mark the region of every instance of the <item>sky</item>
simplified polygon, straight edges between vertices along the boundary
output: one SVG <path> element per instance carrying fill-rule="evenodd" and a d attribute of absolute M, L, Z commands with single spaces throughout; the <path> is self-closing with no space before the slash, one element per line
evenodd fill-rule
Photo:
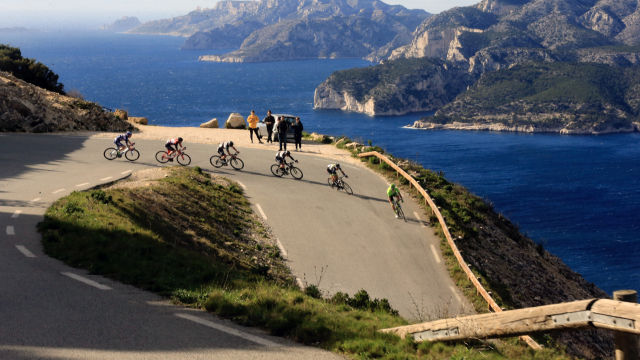
<path fill-rule="evenodd" d="M 43 30 L 54 28 L 97 28 L 103 24 L 110 23 L 124 16 L 137 16 L 141 22 L 152 20 L 164 19 L 184 15 L 198 6 L 205 7 L 213 7 L 217 0 L 181 0 L 177 1 L 157 0 L 0 0 L 0 28 L 19 26 Z M 411 9 L 423 9 L 432 13 L 437 13 L 458 6 L 465 6 L 477 3 L 481 0 L 382 0 L 389 4 L 399 4 Z"/>

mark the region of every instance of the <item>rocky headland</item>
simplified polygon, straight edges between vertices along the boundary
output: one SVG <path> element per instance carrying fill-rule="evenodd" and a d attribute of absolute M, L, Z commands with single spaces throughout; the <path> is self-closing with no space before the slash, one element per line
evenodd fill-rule
<path fill-rule="evenodd" d="M 137 17 L 131 17 L 125 16 L 120 19 L 116 20 L 114 23 L 110 24 L 101 25 L 100 30 L 112 32 L 125 32 L 132 29 L 136 28 L 142 24 Z"/>
<path fill-rule="evenodd" d="M 0 28 L 0 33 L 28 33 L 39 32 L 39 30 L 24 28 L 26 27 L 7 27 L 3 28 Z"/>
<path fill-rule="evenodd" d="M 114 114 L 104 110 L 98 104 L 73 98 L 43 89 L 19 79 L 5 72 L 0 72 L 0 132 L 12 132 L 43 133 L 61 131 L 89 130 L 94 131 L 123 131 L 132 129 L 132 125 L 123 119 L 117 118 Z"/>

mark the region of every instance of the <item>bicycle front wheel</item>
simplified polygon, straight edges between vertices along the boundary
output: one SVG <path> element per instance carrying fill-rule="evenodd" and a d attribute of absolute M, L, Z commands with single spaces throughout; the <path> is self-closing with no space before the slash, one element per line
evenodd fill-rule
<path fill-rule="evenodd" d="M 140 153 L 136 150 L 131 150 L 126 153 L 125 156 L 129 161 L 135 161 L 140 157 Z"/>
<path fill-rule="evenodd" d="M 275 164 L 271 166 L 271 171 L 274 175 L 278 177 L 282 177 L 284 173 L 283 172 L 280 168 L 278 164 Z"/>
<path fill-rule="evenodd" d="M 191 159 L 189 155 L 185 154 L 182 154 L 177 156 L 177 161 L 180 165 L 185 166 L 189 165 L 191 163 Z"/>
<path fill-rule="evenodd" d="M 399 204 L 398 204 L 397 208 L 398 214 L 398 216 L 404 220 L 406 223 L 406 219 L 403 211 Z"/>
<path fill-rule="evenodd" d="M 160 163 L 166 163 L 170 160 L 169 159 L 166 155 L 167 153 L 164 151 L 160 151 L 156 153 L 156 160 Z"/>
<path fill-rule="evenodd" d="M 298 180 L 302 179 L 303 175 L 302 171 L 299 168 L 293 167 L 290 168 L 290 173 L 294 178 Z"/>
<path fill-rule="evenodd" d="M 351 188 L 348 184 L 343 181 L 342 182 L 342 187 L 345 192 L 350 195 L 354 194 Z"/>
<path fill-rule="evenodd" d="M 104 152 L 104 157 L 108 160 L 113 160 L 117 158 L 117 150 L 114 148 L 107 148 Z"/>
<path fill-rule="evenodd" d="M 244 164 L 242 160 L 238 158 L 235 158 L 230 161 L 231 166 L 235 169 L 237 170 L 241 170 L 244 166 Z"/>
<path fill-rule="evenodd" d="M 220 157 L 221 156 L 215 155 L 210 158 L 210 162 L 213 167 L 218 168 L 222 167 L 223 165 L 223 163 Z"/>

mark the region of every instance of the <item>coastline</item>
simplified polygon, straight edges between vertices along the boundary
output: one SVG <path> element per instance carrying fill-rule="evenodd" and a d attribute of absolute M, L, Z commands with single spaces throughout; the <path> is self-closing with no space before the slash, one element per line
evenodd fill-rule
<path fill-rule="evenodd" d="M 526 133 L 557 133 L 565 135 L 599 135 L 619 133 L 632 133 L 640 131 L 640 123 L 632 123 L 631 126 L 623 128 L 616 128 L 608 127 L 602 130 L 588 129 L 570 129 L 566 127 L 541 127 L 530 125 L 525 125 L 507 126 L 503 124 L 468 124 L 455 122 L 451 124 L 437 124 L 418 120 L 412 125 L 407 125 L 405 128 L 424 130 L 452 130 L 475 131 L 517 132 Z"/>

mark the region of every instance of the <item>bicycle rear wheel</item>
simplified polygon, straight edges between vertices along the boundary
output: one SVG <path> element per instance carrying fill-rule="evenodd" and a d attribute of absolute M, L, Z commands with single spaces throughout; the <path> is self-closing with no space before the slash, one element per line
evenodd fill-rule
<path fill-rule="evenodd" d="M 332 189 L 334 188 L 334 184 L 332 179 L 330 176 L 328 179 L 328 184 Z"/>
<path fill-rule="evenodd" d="M 113 148 L 107 148 L 104 152 L 104 157 L 108 160 L 113 160 L 117 158 L 117 149 Z"/>
<path fill-rule="evenodd" d="M 191 159 L 189 155 L 183 153 L 183 154 L 177 156 L 177 161 L 180 165 L 185 166 L 189 165 L 191 163 Z"/>
<path fill-rule="evenodd" d="M 342 182 L 342 188 L 347 194 L 352 195 L 353 193 L 352 189 L 351 188 L 348 184 L 343 181 Z"/>
<path fill-rule="evenodd" d="M 125 156 L 129 161 L 133 161 L 137 160 L 140 156 L 140 153 L 136 150 L 135 149 L 127 152 L 126 152 Z"/>
<path fill-rule="evenodd" d="M 167 153 L 164 151 L 160 151 L 156 153 L 156 160 L 160 163 L 166 163 L 170 160 L 169 159 L 166 155 Z"/>
<path fill-rule="evenodd" d="M 303 175 L 302 171 L 299 169 L 295 167 L 291 167 L 290 169 L 290 173 L 294 178 L 298 180 L 302 179 Z"/>
<path fill-rule="evenodd" d="M 231 160 L 230 163 L 233 168 L 237 170 L 241 170 L 244 166 L 244 164 L 242 160 L 238 158 L 235 158 Z"/>
<path fill-rule="evenodd" d="M 210 162 L 213 167 L 218 168 L 222 167 L 223 166 L 223 162 L 220 157 L 219 155 L 215 155 L 210 158 Z"/>
<path fill-rule="evenodd" d="M 271 166 L 271 171 L 274 175 L 278 177 L 282 177 L 284 174 L 284 172 L 280 169 L 279 164 L 275 164 Z"/>

